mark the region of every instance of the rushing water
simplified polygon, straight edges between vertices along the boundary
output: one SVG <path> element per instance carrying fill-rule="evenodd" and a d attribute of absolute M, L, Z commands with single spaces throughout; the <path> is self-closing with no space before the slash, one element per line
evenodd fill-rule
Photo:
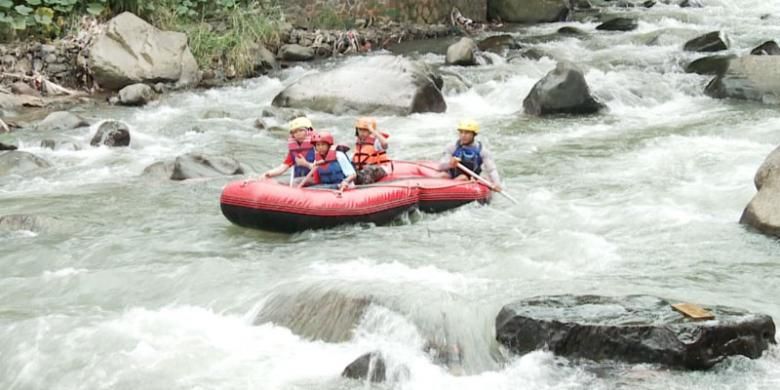
<path fill-rule="evenodd" d="M 10 137 L 24 148 L 52 162 L 54 167 L 34 175 L 0 177 L 0 214 L 34 214 L 58 219 L 42 232 L 0 231 L 0 389 L 364 389 L 368 384 L 339 378 L 342 369 L 356 357 L 377 349 L 387 358 L 389 381 L 376 387 L 402 389 L 777 388 L 780 384 L 780 354 L 774 346 L 761 359 L 731 358 L 707 372 L 677 372 L 653 366 L 572 362 L 541 351 L 518 358 L 502 353 L 494 341 L 494 318 L 501 306 L 516 299 L 542 294 L 647 294 L 702 303 L 735 306 L 780 317 L 780 293 L 777 240 L 750 232 L 736 222 L 754 192 L 752 176 L 764 158 L 780 141 L 780 115 L 776 106 L 710 99 L 701 94 L 710 77 L 682 73 L 683 65 L 700 55 L 681 52 L 682 43 L 698 34 L 721 28 L 729 33 L 736 54 L 780 35 L 780 0 L 709 0 L 701 10 L 665 5 L 626 11 L 641 18 L 638 30 L 628 33 L 595 33 L 595 24 L 574 24 L 595 35 L 587 39 L 568 38 L 534 45 L 584 67 L 593 92 L 610 107 L 606 114 L 584 118 L 536 119 L 522 114 L 522 100 L 534 83 L 556 65 L 548 58 L 467 69 L 451 68 L 473 84 L 467 92 L 447 94 L 448 113 L 379 118 L 380 127 L 391 131 L 392 156 L 402 159 L 436 158 L 446 144 L 454 141 L 456 119 L 470 115 L 483 123 L 483 139 L 492 146 L 507 190 L 521 201 L 516 206 L 499 197 L 489 206 L 470 205 L 444 215 L 410 215 L 406 221 L 387 227 L 352 226 L 286 236 L 233 227 L 219 212 L 218 198 L 223 185 L 234 178 L 174 182 L 140 177 L 145 166 L 192 150 L 234 156 L 259 173 L 280 162 L 286 142 L 278 133 L 255 130 L 254 121 L 284 86 L 312 69 L 295 67 L 273 78 L 260 78 L 222 89 L 171 94 L 147 108 L 82 107 L 83 115 L 94 120 L 116 118 L 130 123 L 133 139 L 130 149 L 88 148 L 77 151 L 52 151 L 36 146 L 45 137 L 87 144 L 94 128 L 54 133 L 18 131 Z M 280 325 L 255 323 L 255 316 L 271 298 L 316 299 L 327 293 L 345 297 L 370 297 L 373 302 L 344 342 L 309 340 Z M 423 347 L 431 340 L 460 347 L 463 365 L 456 370 L 435 364 Z M 351 117 L 310 113 L 317 128 L 332 129 L 340 140 L 350 140 Z M 550 33 L 562 24 L 549 24 L 516 31 L 519 38 Z M 655 46 L 643 44 L 659 30 L 665 31 Z M 439 54 L 420 57 L 431 63 L 444 62 Z"/>

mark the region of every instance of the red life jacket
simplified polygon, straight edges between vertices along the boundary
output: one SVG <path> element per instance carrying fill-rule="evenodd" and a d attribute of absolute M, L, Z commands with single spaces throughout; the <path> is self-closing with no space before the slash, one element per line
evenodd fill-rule
<path fill-rule="evenodd" d="M 314 161 L 314 147 L 311 143 L 310 139 L 310 135 L 307 135 L 304 141 L 299 144 L 294 137 L 288 138 L 288 149 L 290 157 L 293 162 L 295 172 L 293 176 L 297 177 L 306 176 L 310 170 L 306 167 L 298 166 L 295 162 L 296 156 L 300 155 L 304 157 L 307 161 L 312 162 Z"/>
<path fill-rule="evenodd" d="M 353 164 L 357 170 L 361 170 L 367 165 L 381 164 L 389 161 L 385 151 L 377 151 L 374 146 L 376 138 L 372 136 L 368 136 L 365 140 L 356 139 L 356 148 L 353 155 Z"/>

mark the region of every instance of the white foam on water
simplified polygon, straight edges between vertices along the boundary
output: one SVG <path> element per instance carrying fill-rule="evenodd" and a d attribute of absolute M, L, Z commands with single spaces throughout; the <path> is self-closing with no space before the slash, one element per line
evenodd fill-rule
<path fill-rule="evenodd" d="M 41 276 L 44 282 L 54 281 L 53 280 L 66 278 L 77 275 L 89 272 L 87 269 L 82 268 L 78 269 L 70 267 L 65 268 L 54 271 L 44 271 Z"/>

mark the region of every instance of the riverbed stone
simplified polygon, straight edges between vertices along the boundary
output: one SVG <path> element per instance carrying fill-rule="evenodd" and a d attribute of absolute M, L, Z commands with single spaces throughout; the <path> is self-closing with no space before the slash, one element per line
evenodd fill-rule
<path fill-rule="evenodd" d="M 685 68 L 685 73 L 694 73 L 703 75 L 707 74 L 714 75 L 719 75 L 725 73 L 729 66 L 730 61 L 737 57 L 734 55 L 716 55 L 699 58 L 693 61 Z"/>
<path fill-rule="evenodd" d="M 173 170 L 169 179 L 178 181 L 196 178 L 205 178 L 223 176 L 229 176 L 242 174 L 246 171 L 241 164 L 234 158 L 197 153 L 189 153 L 176 157 L 173 163 Z"/>
<path fill-rule="evenodd" d="M 31 172 L 37 170 L 51 167 L 51 164 L 47 161 L 31 153 L 17 150 L 0 152 L 0 176 L 11 174 L 21 174 Z"/>
<path fill-rule="evenodd" d="M 780 47 L 774 40 L 765 42 L 752 50 L 751 49 L 750 55 L 780 55 Z"/>
<path fill-rule="evenodd" d="M 36 125 L 36 129 L 40 131 L 52 131 L 69 130 L 89 126 L 89 122 L 80 116 L 66 111 L 51 112 L 45 119 Z"/>
<path fill-rule="evenodd" d="M 101 87 L 116 91 L 128 85 L 137 83 L 174 82 L 183 87 L 197 84 L 198 78 L 198 66 L 188 46 L 186 34 L 180 32 L 162 31 L 131 13 L 124 12 L 109 21 L 104 32 L 97 37 L 89 49 L 89 65 L 94 74 L 94 79 Z"/>
<path fill-rule="evenodd" d="M 118 104 L 126 106 L 142 106 L 155 99 L 155 91 L 148 85 L 140 83 L 136 84 L 128 85 L 120 90 Z"/>
<path fill-rule="evenodd" d="M 488 18 L 492 20 L 496 19 L 504 22 L 523 23 L 535 23 L 552 22 L 565 20 L 570 11 L 568 1 L 558 0 L 490 0 L 488 3 Z"/>
<path fill-rule="evenodd" d="M 309 61 L 314 59 L 315 55 L 313 48 L 300 45 L 296 44 L 287 44 L 280 47 L 278 57 L 284 61 Z"/>
<path fill-rule="evenodd" d="M 478 50 L 502 54 L 509 50 L 514 50 L 522 48 L 520 44 L 512 35 L 506 34 L 499 35 L 495 35 L 484 39 L 477 43 Z"/>
<path fill-rule="evenodd" d="M 695 321 L 672 309 L 671 304 L 676 302 L 656 297 L 636 295 L 620 297 L 559 295 L 528 298 L 504 306 L 496 318 L 496 339 L 514 353 L 523 354 L 540 349 L 548 349 L 557 355 L 594 360 L 616 360 L 631 363 L 647 363 L 660 364 L 675 368 L 706 369 L 731 356 L 740 355 L 754 359 L 759 358 L 769 345 L 775 343 L 775 324 L 769 315 L 749 313 L 739 309 L 717 306 L 704 306 L 715 315 L 715 320 Z"/>
<path fill-rule="evenodd" d="M 638 21 L 634 18 L 616 17 L 605 22 L 601 24 L 596 27 L 597 30 L 612 31 L 630 31 L 635 30 L 638 26 Z"/>
<path fill-rule="evenodd" d="M 726 72 L 718 76 L 709 83 L 705 89 L 707 95 L 716 98 L 732 98 L 758 101 L 770 104 L 780 104 L 780 56 L 748 55 L 730 60 Z"/>
<path fill-rule="evenodd" d="M 90 146 L 97 146 L 104 145 L 110 147 L 126 147 L 130 145 L 131 137 L 129 127 L 127 124 L 121 121 L 112 120 L 108 120 L 101 123 L 90 142 Z"/>
<path fill-rule="evenodd" d="M 20 81 L 11 84 L 11 92 L 18 95 L 40 96 L 40 92 L 30 87 L 27 83 Z"/>
<path fill-rule="evenodd" d="M 754 177 L 754 184 L 758 192 L 746 207 L 740 219 L 740 223 L 750 226 L 765 234 L 780 237 L 780 147 L 776 147 L 767 157 L 757 171 Z"/>
<path fill-rule="evenodd" d="M 0 142 L 0 151 L 9 151 L 16 150 L 19 148 L 15 145 L 6 144 L 1 142 Z"/>
<path fill-rule="evenodd" d="M 386 365 L 383 358 L 379 352 L 371 352 L 361 356 L 347 366 L 341 374 L 342 377 L 360 380 L 364 380 L 368 379 L 372 382 L 377 383 L 384 382 L 386 378 Z"/>
<path fill-rule="evenodd" d="M 445 63 L 449 65 L 468 66 L 472 66 L 477 65 L 476 53 L 478 49 L 476 44 L 471 38 L 463 37 L 458 42 L 448 47 L 446 56 Z"/>
<path fill-rule="evenodd" d="M 558 114 L 592 114 L 604 109 L 604 105 L 591 96 L 589 87 L 582 72 L 573 64 L 562 60 L 557 66 L 538 82 L 534 86 L 523 102 L 523 106 L 527 114 L 540 116 Z"/>
<path fill-rule="evenodd" d="M 702 52 L 712 52 L 726 50 L 730 47 L 730 41 L 726 34 L 720 31 L 714 31 L 693 39 L 685 43 L 684 48 L 685 51 Z"/>
<path fill-rule="evenodd" d="M 347 114 L 406 115 L 422 112 L 445 112 L 447 107 L 440 89 L 443 82 L 438 74 L 425 64 L 394 56 L 373 56 L 363 58 L 340 66 L 334 69 L 305 76 L 282 91 L 272 101 L 273 106 L 315 110 L 336 114 Z"/>

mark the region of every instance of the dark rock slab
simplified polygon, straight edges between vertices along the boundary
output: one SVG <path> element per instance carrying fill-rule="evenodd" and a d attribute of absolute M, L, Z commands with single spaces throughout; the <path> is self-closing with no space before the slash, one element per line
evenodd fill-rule
<path fill-rule="evenodd" d="M 750 55 L 780 55 L 780 46 L 774 41 L 767 41 L 750 51 Z"/>
<path fill-rule="evenodd" d="M 682 8 L 701 8 L 704 6 L 703 5 L 700 1 L 696 0 L 683 0 L 677 5 Z"/>
<path fill-rule="evenodd" d="M 105 145 L 111 147 L 125 147 L 129 146 L 131 138 L 130 135 L 129 126 L 124 122 L 112 120 L 107 120 L 101 124 L 90 142 L 91 146 Z"/>
<path fill-rule="evenodd" d="M 713 75 L 721 75 L 727 71 L 731 60 L 737 56 L 731 55 L 715 55 L 700 58 L 693 61 L 685 68 L 685 73 L 694 73 L 704 75 L 708 74 Z"/>
<path fill-rule="evenodd" d="M 363 355 L 354 361 L 345 368 L 341 375 L 347 378 L 362 380 L 370 379 L 371 382 L 377 383 L 384 382 L 386 378 L 386 365 L 380 353 L 376 352 L 372 352 Z"/>
<path fill-rule="evenodd" d="M 638 27 L 638 23 L 636 19 L 630 18 L 618 17 L 609 20 L 601 24 L 596 27 L 597 30 L 612 31 L 630 31 L 634 30 Z"/>
<path fill-rule="evenodd" d="M 578 28 L 571 26 L 566 26 L 562 27 L 557 30 L 557 34 L 569 36 L 584 36 L 588 35 L 586 32 Z"/>
<path fill-rule="evenodd" d="M 712 52 L 726 50 L 729 48 L 729 40 L 725 33 L 718 31 L 714 31 L 685 42 L 684 48 L 685 51 L 703 52 Z"/>
<path fill-rule="evenodd" d="M 546 347 L 557 355 L 595 360 L 617 360 L 632 363 L 652 363 L 687 369 L 707 369 L 729 356 L 741 355 L 756 359 L 775 341 L 775 326 L 771 317 L 760 314 L 752 314 L 736 309 L 717 306 L 706 306 L 717 318 L 707 321 L 694 321 L 673 310 L 667 300 L 649 296 L 631 296 L 619 297 L 562 295 L 534 297 L 504 306 L 496 318 L 496 339 L 512 351 L 521 354 Z"/>
<path fill-rule="evenodd" d="M 592 97 L 582 71 L 569 62 L 559 62 L 556 67 L 538 82 L 534 86 L 527 97 L 522 101 L 526 113 L 540 116 L 558 114 L 573 114 L 577 115 L 592 114 L 602 110 L 605 106 Z"/>
<path fill-rule="evenodd" d="M 1 142 L 0 143 L 0 151 L 8 151 L 17 150 L 18 147 L 14 145 L 5 144 Z"/>

